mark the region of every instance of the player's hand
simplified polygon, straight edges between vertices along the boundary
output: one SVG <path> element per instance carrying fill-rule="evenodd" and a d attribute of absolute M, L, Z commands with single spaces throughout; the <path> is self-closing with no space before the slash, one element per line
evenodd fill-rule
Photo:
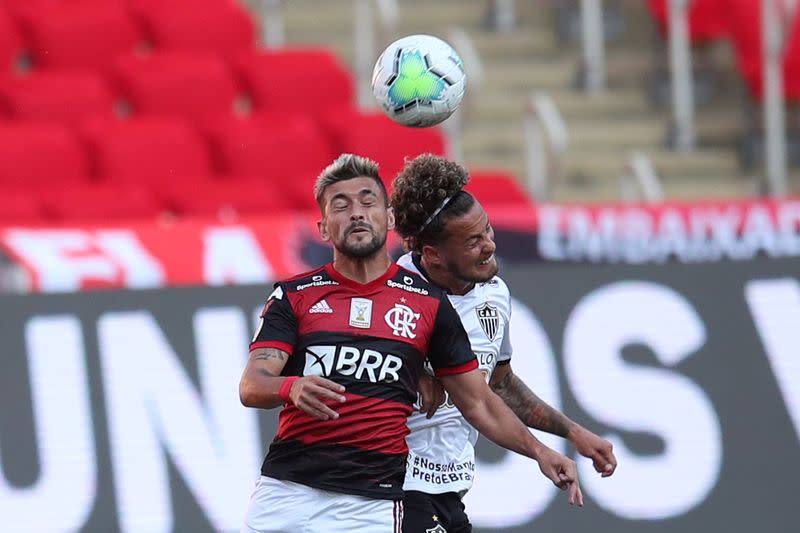
<path fill-rule="evenodd" d="M 327 379 L 317 376 L 306 376 L 298 379 L 292 384 L 289 393 L 289 397 L 293 405 L 310 415 L 322 420 L 338 420 L 339 414 L 328 406 L 324 401 L 342 403 L 346 400 L 344 395 L 345 387 Z"/>
<path fill-rule="evenodd" d="M 592 460 L 594 468 L 603 477 L 611 476 L 614 472 L 617 466 L 617 461 L 612 450 L 613 446 L 610 442 L 580 426 L 576 426 L 571 430 L 567 437 L 581 455 Z"/>
<path fill-rule="evenodd" d="M 427 373 L 423 372 L 418 382 L 418 390 L 420 394 L 420 406 L 419 411 L 426 414 L 427 419 L 432 418 L 439 406 L 443 403 L 445 396 L 445 391 L 443 386 L 439 380 Z"/>
<path fill-rule="evenodd" d="M 542 451 L 537 459 L 541 471 L 547 477 L 559 488 L 563 490 L 568 490 L 569 495 L 568 499 L 569 505 L 574 505 L 583 506 L 583 498 L 578 479 L 576 463 L 567 457 L 547 447 L 543 447 Z"/>

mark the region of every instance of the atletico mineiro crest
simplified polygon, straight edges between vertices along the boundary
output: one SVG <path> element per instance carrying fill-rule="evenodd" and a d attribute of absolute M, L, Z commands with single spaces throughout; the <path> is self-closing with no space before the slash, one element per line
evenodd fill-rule
<path fill-rule="evenodd" d="M 484 304 L 476 308 L 476 311 L 481 328 L 490 340 L 494 340 L 494 338 L 497 333 L 499 325 L 499 316 L 498 309 L 488 303 L 484 303 Z"/>

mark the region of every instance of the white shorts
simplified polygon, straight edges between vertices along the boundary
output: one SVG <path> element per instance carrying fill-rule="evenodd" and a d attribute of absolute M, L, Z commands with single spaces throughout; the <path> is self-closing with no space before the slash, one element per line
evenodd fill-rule
<path fill-rule="evenodd" d="M 250 499 L 241 533 L 400 533 L 402 528 L 402 501 L 384 500 L 327 491 L 292 482 L 261 476 Z"/>

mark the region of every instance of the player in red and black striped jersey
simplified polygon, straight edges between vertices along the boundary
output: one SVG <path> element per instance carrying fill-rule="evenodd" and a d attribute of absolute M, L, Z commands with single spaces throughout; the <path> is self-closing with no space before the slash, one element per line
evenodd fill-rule
<path fill-rule="evenodd" d="M 334 263 L 276 285 L 266 304 L 240 385 L 240 398 L 247 407 L 270 408 L 282 406 L 278 431 L 262 467 L 262 475 L 252 496 L 242 531 L 263 533 L 288 531 L 370 533 L 401 531 L 402 491 L 406 453 L 406 418 L 411 412 L 419 377 L 427 359 L 463 416 L 491 441 L 537 460 L 542 471 L 579 501 L 581 496 L 573 463 L 535 439 L 497 395 L 492 393 L 479 371 L 464 328 L 445 294 L 419 276 L 393 264 L 386 247 L 386 235 L 394 223 L 385 188 L 372 161 L 346 154 L 322 172 L 315 191 L 323 215 L 319 225 L 321 238 L 334 244 Z"/>
<path fill-rule="evenodd" d="M 350 281 L 329 264 L 276 286 L 250 349 L 275 348 L 291 354 L 282 371 L 283 376 L 321 376 L 345 387 L 345 401 L 336 410 L 340 418 L 322 421 L 291 404 L 281 410 L 278 430 L 262 468 L 263 475 L 297 482 L 327 490 L 340 491 L 381 499 L 401 499 L 405 469 L 407 418 L 411 412 L 423 363 L 428 355 L 439 376 L 466 372 L 478 366 L 458 316 L 442 291 L 426 282 L 419 276 L 394 264 L 381 276 L 366 284 Z"/>

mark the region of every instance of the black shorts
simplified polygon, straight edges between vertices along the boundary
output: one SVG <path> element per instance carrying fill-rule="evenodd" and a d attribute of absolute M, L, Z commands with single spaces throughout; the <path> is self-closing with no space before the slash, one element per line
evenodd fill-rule
<path fill-rule="evenodd" d="M 440 494 L 429 494 L 417 491 L 406 491 L 404 499 L 403 533 L 472 533 L 472 527 L 465 512 L 465 508 L 460 496 L 456 493 L 452 492 Z"/>

